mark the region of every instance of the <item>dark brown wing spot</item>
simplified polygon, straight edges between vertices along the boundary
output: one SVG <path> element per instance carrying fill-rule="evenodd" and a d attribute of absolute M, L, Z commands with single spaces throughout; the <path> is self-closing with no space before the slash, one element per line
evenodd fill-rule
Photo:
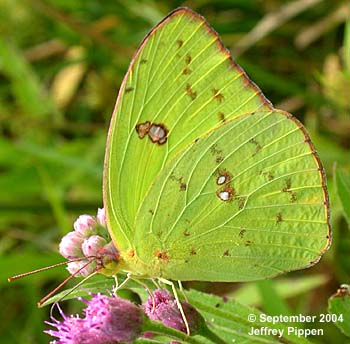
<path fill-rule="evenodd" d="M 216 161 L 217 164 L 221 164 L 219 163 L 223 162 L 224 158 L 221 156 L 217 156 L 215 161 Z"/>
<path fill-rule="evenodd" d="M 170 177 L 170 179 L 179 183 L 179 184 L 180 191 L 185 191 L 187 188 L 187 184 L 183 181 L 183 177 L 177 177 L 173 174 L 171 174 Z"/>
<path fill-rule="evenodd" d="M 149 212 L 153 217 L 154 213 L 154 210 L 150 209 L 149 208 Z"/>
<path fill-rule="evenodd" d="M 187 75 L 191 73 L 193 72 L 187 67 L 186 66 L 183 70 L 183 74 Z"/>
<path fill-rule="evenodd" d="M 249 141 L 256 146 L 255 151 L 253 154 L 253 156 L 259 152 L 262 148 L 262 146 L 257 142 L 255 138 L 253 138 Z"/>
<path fill-rule="evenodd" d="M 130 257 L 134 257 L 135 255 L 135 251 L 133 250 L 129 250 L 127 253 L 128 256 Z"/>
<path fill-rule="evenodd" d="M 227 122 L 226 121 L 225 114 L 222 112 L 218 112 L 218 114 L 219 120 L 223 123 Z"/>
<path fill-rule="evenodd" d="M 190 252 L 191 255 L 196 255 L 197 253 L 196 249 L 192 248 Z"/>
<path fill-rule="evenodd" d="M 184 236 L 186 237 L 190 236 L 190 233 L 187 228 L 183 233 Z"/>
<path fill-rule="evenodd" d="M 135 128 L 138 135 L 140 139 L 143 139 L 149 132 L 151 126 L 151 122 L 147 121 L 146 122 L 137 124 Z"/>
<path fill-rule="evenodd" d="M 176 41 L 176 42 L 178 46 L 178 48 L 181 48 L 183 45 L 183 41 L 179 39 L 179 40 Z"/>
<path fill-rule="evenodd" d="M 243 196 L 242 196 L 238 198 L 238 206 L 239 210 L 243 209 L 247 198 Z"/>
<path fill-rule="evenodd" d="M 250 246 L 252 243 L 252 241 L 248 240 L 245 242 L 245 246 Z"/>
<path fill-rule="evenodd" d="M 260 170 L 259 174 L 262 175 L 267 178 L 268 181 L 272 181 L 274 178 L 274 176 L 271 171 L 265 171 L 267 172 L 261 171 Z"/>
<path fill-rule="evenodd" d="M 290 198 L 290 202 L 294 203 L 297 199 L 297 193 L 294 191 L 290 190 L 292 183 L 291 178 L 287 178 L 285 181 L 285 185 L 282 190 L 282 192 L 287 192 L 289 194 Z"/>
<path fill-rule="evenodd" d="M 125 88 L 125 93 L 129 93 L 133 91 L 134 89 L 135 88 L 130 86 Z"/>
<path fill-rule="evenodd" d="M 168 261 L 169 259 L 168 253 L 165 251 L 161 251 L 159 250 L 155 252 L 155 256 L 159 259 L 163 260 L 164 261 Z"/>
<path fill-rule="evenodd" d="M 185 62 L 187 66 L 188 65 L 191 63 L 192 59 L 192 58 L 188 53 L 185 58 Z"/>
<path fill-rule="evenodd" d="M 186 89 L 185 87 L 186 93 L 193 101 L 197 96 L 197 92 L 193 90 L 190 84 L 186 84 Z"/>
<path fill-rule="evenodd" d="M 278 223 L 283 221 L 282 214 L 280 211 L 278 214 L 277 212 L 276 219 L 277 224 Z"/>
<path fill-rule="evenodd" d="M 241 229 L 239 233 L 240 238 L 243 238 L 246 231 L 245 229 Z"/>
<path fill-rule="evenodd" d="M 292 178 L 287 178 L 285 181 L 285 187 L 281 190 L 284 192 L 288 192 L 291 187 L 292 184 L 291 179 Z"/>
<path fill-rule="evenodd" d="M 226 249 L 223 254 L 223 256 L 230 256 L 229 250 L 227 249 Z"/>
<path fill-rule="evenodd" d="M 222 93 L 221 94 L 219 90 L 214 88 L 213 90 L 212 88 L 212 91 L 214 99 L 215 99 L 219 102 L 221 103 L 224 99 L 224 97 Z"/>
<path fill-rule="evenodd" d="M 147 63 L 147 59 L 141 59 L 140 64 L 146 64 Z"/>

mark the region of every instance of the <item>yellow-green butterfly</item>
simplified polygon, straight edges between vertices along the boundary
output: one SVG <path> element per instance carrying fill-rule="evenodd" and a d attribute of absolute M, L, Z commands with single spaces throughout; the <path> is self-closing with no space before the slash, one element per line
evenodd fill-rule
<path fill-rule="evenodd" d="M 292 115 L 274 108 L 231 57 L 216 33 L 201 16 L 186 8 L 179 8 L 168 15 L 147 35 L 136 52 L 121 86 L 110 126 L 105 158 L 104 179 L 104 198 L 109 232 L 120 253 L 120 259 L 114 272 L 124 270 L 135 276 L 176 280 L 235 281 L 246 281 L 272 277 L 284 272 L 308 267 L 316 263 L 330 244 L 329 208 L 325 177 L 321 163 L 305 129 Z"/>

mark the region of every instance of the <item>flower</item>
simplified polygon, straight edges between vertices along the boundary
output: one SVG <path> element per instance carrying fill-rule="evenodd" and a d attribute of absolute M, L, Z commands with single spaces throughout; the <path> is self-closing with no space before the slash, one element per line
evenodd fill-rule
<path fill-rule="evenodd" d="M 94 228 L 96 223 L 96 221 L 94 217 L 89 215 L 80 215 L 76 221 L 75 221 L 73 226 L 75 231 L 79 233 L 84 237 L 87 237 L 93 234 L 96 234 L 96 229 Z"/>
<path fill-rule="evenodd" d="M 177 302 L 171 295 L 168 290 L 158 289 L 154 291 L 153 296 L 150 296 L 144 305 L 145 312 L 150 319 L 161 321 L 165 325 L 186 333 L 186 325 L 178 307 Z M 205 326 L 204 320 L 194 307 L 186 302 L 181 302 L 181 305 L 185 314 L 191 334 L 195 334 L 199 332 L 201 328 Z"/>
<path fill-rule="evenodd" d="M 59 339 L 59 341 L 54 341 L 50 344 L 109 344 L 117 342 L 132 342 L 142 333 L 143 317 L 142 309 L 129 301 L 116 297 L 111 297 L 99 294 L 94 294 L 91 300 L 79 299 L 87 304 L 87 306 L 84 311 L 84 318 L 80 318 L 78 315 L 74 316 L 66 316 L 57 304 L 59 311 L 63 318 L 62 323 L 51 316 L 51 322 L 44 322 L 47 324 L 56 328 L 58 330 L 47 330 L 43 332 Z"/>
<path fill-rule="evenodd" d="M 81 247 L 82 251 L 85 256 L 87 257 L 96 256 L 97 253 L 100 248 L 107 244 L 106 240 L 102 237 L 98 235 L 93 235 L 83 240 Z"/>
<path fill-rule="evenodd" d="M 78 316 L 66 316 L 61 309 L 58 304 L 56 304 L 62 317 L 63 317 L 63 321 L 61 322 L 57 320 L 51 315 L 51 322 L 45 320 L 45 323 L 53 327 L 56 327 L 57 330 L 45 330 L 44 332 L 51 336 L 59 339 L 57 342 L 56 340 L 49 342 L 52 344 L 99 344 L 95 341 L 88 335 L 89 329 L 85 325 L 85 321 Z"/>
<path fill-rule="evenodd" d="M 100 209 L 99 207 L 98 209 L 97 215 L 96 217 L 99 224 L 103 226 L 106 226 L 106 215 L 105 208 Z"/>
<path fill-rule="evenodd" d="M 82 245 L 84 238 L 77 232 L 69 232 L 62 238 L 60 243 L 59 246 L 59 251 L 62 256 L 68 259 L 74 259 L 82 257 L 83 254 L 81 245 Z"/>
<path fill-rule="evenodd" d="M 67 269 L 71 275 L 75 275 L 75 277 L 77 277 L 81 276 L 86 277 L 90 275 L 95 271 L 96 271 L 96 263 L 95 261 L 81 260 L 80 261 L 76 261 L 68 262 L 67 265 Z"/>
<path fill-rule="evenodd" d="M 125 342 L 132 342 L 142 333 L 143 314 L 142 309 L 131 302 L 117 297 L 110 297 L 101 294 L 97 294 L 89 301 L 87 301 L 88 306 L 85 310 L 85 318 L 88 323 L 93 333 L 106 338 L 110 341 Z"/>

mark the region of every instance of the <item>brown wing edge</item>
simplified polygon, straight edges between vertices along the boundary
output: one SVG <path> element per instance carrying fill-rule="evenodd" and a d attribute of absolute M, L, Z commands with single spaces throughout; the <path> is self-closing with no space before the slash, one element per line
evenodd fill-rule
<path fill-rule="evenodd" d="M 305 127 L 296 117 L 289 113 L 282 110 L 276 109 L 274 110 L 278 112 L 294 122 L 303 133 L 305 142 L 309 145 L 310 149 L 318 167 L 319 172 L 321 176 L 322 186 L 324 197 L 324 203 L 326 215 L 326 219 L 328 228 L 328 232 L 326 236 L 327 242 L 325 246 L 316 259 L 305 266 L 297 269 L 298 270 L 311 267 L 312 266 L 319 262 L 324 253 L 328 250 L 331 244 L 332 238 L 332 232 L 330 220 L 330 207 L 329 196 L 327 188 L 327 184 L 326 173 L 319 156 L 313 143 Z"/>
<path fill-rule="evenodd" d="M 119 90 L 113 112 L 108 131 L 104 161 L 103 183 L 102 187 L 103 191 L 103 203 L 106 204 L 107 198 L 107 162 L 109 154 L 110 144 L 112 133 L 112 129 L 116 120 L 116 116 L 115 115 L 122 95 L 125 89 L 126 82 L 138 56 L 150 37 L 169 20 L 178 15 L 186 15 L 193 19 L 203 22 L 205 27 L 210 35 L 214 36 L 218 44 L 219 50 L 227 56 L 232 67 L 240 73 L 246 86 L 254 90 L 259 97 L 263 105 L 267 106 L 268 109 L 273 110 L 273 105 L 263 94 L 259 87 L 253 82 L 249 78 L 244 70 L 234 61 L 230 52 L 225 47 L 218 34 L 209 24 L 205 18 L 187 7 L 180 7 L 172 11 L 155 26 L 149 32 L 143 39 L 134 54 L 132 58 Z M 110 227 L 108 210 L 106 208 L 107 227 Z"/>

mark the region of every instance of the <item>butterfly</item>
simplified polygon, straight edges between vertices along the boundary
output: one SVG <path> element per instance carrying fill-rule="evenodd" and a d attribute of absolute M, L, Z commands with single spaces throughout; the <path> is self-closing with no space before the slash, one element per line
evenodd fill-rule
<path fill-rule="evenodd" d="M 216 33 L 200 15 L 187 8 L 180 8 L 173 11 L 154 27 L 144 39 L 135 54 L 120 88 L 110 125 L 106 147 L 103 186 L 103 194 L 109 232 L 121 255 L 115 272 L 122 270 L 139 277 L 186 281 L 191 280 L 233 282 L 270 278 L 282 273 L 308 267 L 316 263 L 330 245 L 329 205 L 325 174 L 320 160 L 306 130 L 300 122 L 290 114 L 274 108 L 240 66 L 236 64 Z"/>

